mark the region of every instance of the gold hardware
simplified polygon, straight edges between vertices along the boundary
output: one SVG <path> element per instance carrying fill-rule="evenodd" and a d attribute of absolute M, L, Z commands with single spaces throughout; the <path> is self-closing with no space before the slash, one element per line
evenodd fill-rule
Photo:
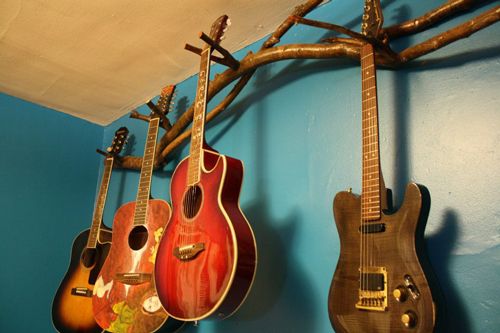
<path fill-rule="evenodd" d="M 407 292 L 404 286 L 398 286 L 395 290 L 394 288 L 393 294 L 394 298 L 399 302 L 404 302 L 407 298 Z"/>
<path fill-rule="evenodd" d="M 194 243 L 196 244 L 192 244 L 174 248 L 173 255 L 182 261 L 186 261 L 192 259 L 197 256 L 197 254 L 205 249 L 204 243 Z"/>
<path fill-rule="evenodd" d="M 386 311 L 388 306 L 387 285 L 387 271 L 385 267 L 363 267 L 361 271 L 361 276 L 371 274 L 379 274 L 383 275 L 383 290 L 368 290 L 358 289 L 358 301 L 355 305 L 356 308 L 364 310 L 377 311 Z"/>

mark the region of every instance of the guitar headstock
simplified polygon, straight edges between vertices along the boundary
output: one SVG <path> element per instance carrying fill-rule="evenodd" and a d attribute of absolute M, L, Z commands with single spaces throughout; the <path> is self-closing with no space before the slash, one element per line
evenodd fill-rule
<path fill-rule="evenodd" d="M 361 33 L 366 36 L 370 38 L 377 38 L 379 34 L 383 24 L 383 14 L 381 8 L 380 0 L 365 0 L 364 11 L 362 18 Z"/>
<path fill-rule="evenodd" d="M 106 149 L 109 155 L 113 156 L 113 157 L 119 154 L 123 148 L 127 140 L 128 135 L 129 131 L 126 127 L 120 127 L 115 133 L 111 146 Z"/>
<path fill-rule="evenodd" d="M 222 15 L 212 24 L 211 29 L 209 36 L 216 44 L 220 43 L 220 42 L 223 38 L 225 31 L 227 31 L 227 27 L 232 24 L 231 23 L 229 17 L 226 15 Z"/>
<path fill-rule="evenodd" d="M 166 114 L 170 112 L 173 104 L 173 99 L 175 95 L 175 90 L 176 86 L 174 85 L 170 85 L 165 87 L 161 90 L 161 91 L 159 99 L 157 105 L 158 110 L 163 114 Z"/>

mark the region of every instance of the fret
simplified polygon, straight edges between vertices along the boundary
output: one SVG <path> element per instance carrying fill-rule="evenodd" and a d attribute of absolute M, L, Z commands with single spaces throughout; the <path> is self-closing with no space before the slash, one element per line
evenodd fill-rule
<path fill-rule="evenodd" d="M 373 54 L 366 54 L 368 55 L 361 56 L 361 60 L 363 60 L 371 56 Z"/>
<path fill-rule="evenodd" d="M 379 184 L 379 180 L 378 178 L 376 179 L 365 179 L 365 184 L 370 184 L 372 182 L 376 184 L 373 185 L 367 185 L 367 187 L 370 187 L 375 186 Z"/>
<path fill-rule="evenodd" d="M 362 210 L 368 208 L 379 207 L 380 201 L 379 202 L 378 197 L 375 196 L 373 197 L 361 199 L 363 200 L 365 204 L 362 208 Z M 373 200 L 374 199 L 376 199 L 378 200 Z M 373 199 L 372 200 L 368 200 L 371 199 Z"/>
<path fill-rule="evenodd" d="M 371 86 L 369 87 L 365 87 L 365 85 L 362 85 L 362 95 L 365 95 L 365 92 L 369 91 L 370 93 L 372 92 L 376 92 L 376 89 L 375 88 Z"/>
<path fill-rule="evenodd" d="M 379 193 L 380 191 L 380 190 L 378 186 L 376 190 L 367 190 L 368 187 L 364 187 L 363 189 L 363 193 L 361 194 L 365 195 L 365 197 L 371 193 Z"/>
<path fill-rule="evenodd" d="M 380 217 L 380 213 L 372 214 L 374 213 L 368 213 L 364 214 L 365 213 L 361 214 L 361 219 L 362 217 L 363 221 L 370 220 L 378 220 Z"/>
<path fill-rule="evenodd" d="M 377 157 L 370 158 L 366 158 L 366 156 L 364 160 L 366 162 L 377 160 L 379 160 L 378 155 Z"/>
<path fill-rule="evenodd" d="M 375 106 L 365 107 L 362 113 L 364 114 L 368 111 L 375 110 L 377 110 L 377 105 L 373 105 Z M 370 117 L 374 118 L 378 118 L 377 117 L 376 115 L 374 115 Z"/>
<path fill-rule="evenodd" d="M 371 96 L 373 97 L 369 97 L 363 98 L 365 99 L 361 102 L 366 103 L 367 103 L 367 101 L 375 100 L 376 102 L 377 97 L 375 96 Z"/>

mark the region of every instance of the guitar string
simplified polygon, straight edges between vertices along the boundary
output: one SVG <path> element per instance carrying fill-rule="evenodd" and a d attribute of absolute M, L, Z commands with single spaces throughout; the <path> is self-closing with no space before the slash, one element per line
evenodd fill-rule
<path fill-rule="evenodd" d="M 362 242 L 361 241 L 362 254 L 360 271 L 361 285 L 362 292 L 365 288 L 365 249 L 366 251 L 365 242 L 365 225 L 363 209 L 365 205 L 365 197 L 366 195 L 364 186 L 362 186 L 361 201 L 361 229 L 360 231 Z M 365 163 L 366 144 L 367 138 L 364 133 L 365 128 L 364 124 L 364 120 L 366 117 L 366 100 L 364 97 L 364 89 L 366 85 L 365 83 L 366 77 L 364 70 L 365 65 L 364 52 L 361 53 L 362 58 L 361 59 L 362 93 L 362 133 L 362 167 L 364 170 L 366 162 Z M 362 185 L 366 184 L 366 175 L 363 169 L 362 175 L 363 177 L 362 181 Z"/>
<path fill-rule="evenodd" d="M 375 200 L 375 204 L 370 206 L 373 211 L 373 206 L 375 206 L 375 215 L 379 221 L 381 217 L 381 208 L 380 169 L 379 137 L 378 116 L 378 98 L 376 82 L 375 54 L 372 47 L 371 44 L 369 48 L 370 52 L 369 56 L 371 69 L 371 76 L 370 80 L 372 80 L 370 86 L 372 96 L 370 100 L 370 109 L 373 113 L 372 117 L 371 126 L 373 128 L 371 137 L 373 141 L 371 145 L 371 149 L 374 157 L 373 164 L 371 168 L 375 170 L 376 174 L 375 181 L 376 189 L 373 197 Z M 369 246 L 370 250 L 370 265 L 373 267 L 379 267 L 377 253 L 375 250 L 375 233 L 370 235 L 370 242 Z"/>
<path fill-rule="evenodd" d="M 375 99 L 374 86 L 374 75 L 373 50 L 371 44 L 367 46 L 367 59 L 368 65 L 366 66 L 367 70 L 367 82 L 369 94 L 367 99 L 369 131 L 368 130 L 369 138 L 368 149 L 369 153 L 368 157 L 369 163 L 368 167 L 370 171 L 376 166 L 376 160 L 374 160 L 376 151 L 375 150 L 376 134 L 374 133 L 376 129 L 375 122 L 376 121 L 374 103 Z M 377 182 L 378 176 L 373 177 L 369 177 L 367 186 L 370 190 L 366 200 L 367 211 L 365 213 L 368 217 L 368 221 L 367 229 L 369 229 L 372 222 L 373 216 L 372 202 L 373 196 L 373 181 Z M 371 231 L 367 233 L 367 249 L 369 270 L 373 269 L 374 265 L 373 260 L 373 236 Z M 372 275 L 368 273 L 367 277 L 370 290 L 374 286 L 370 286 Z"/>

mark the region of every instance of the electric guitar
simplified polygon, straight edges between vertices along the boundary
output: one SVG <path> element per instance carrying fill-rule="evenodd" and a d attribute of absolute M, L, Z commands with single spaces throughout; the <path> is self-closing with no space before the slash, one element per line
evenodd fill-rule
<path fill-rule="evenodd" d="M 73 243 L 69 267 L 54 297 L 52 308 L 52 321 L 57 331 L 62 333 L 71 332 L 84 332 L 99 333 L 103 331 L 95 322 L 92 309 L 92 298 L 93 289 L 102 265 L 107 256 L 111 241 L 111 230 L 102 223 L 102 219 L 108 188 L 113 166 L 114 159 L 121 151 L 128 135 L 128 128 L 122 127 L 116 131 L 111 147 L 108 148 L 104 162 L 104 169 L 93 215 L 91 228 L 83 231 L 76 237 Z"/>
<path fill-rule="evenodd" d="M 170 316 L 184 321 L 195 321 L 210 317 L 223 319 L 235 312 L 245 299 L 253 282 L 256 266 L 256 245 L 252 230 L 238 204 L 243 175 L 243 166 L 241 161 L 220 154 L 208 146 L 204 139 L 204 128 L 210 65 L 211 45 L 206 44 L 202 50 L 192 129 L 190 155 L 178 165 L 172 177 L 171 186 L 171 194 L 173 213 L 159 246 L 155 270 L 156 287 L 162 304 Z M 218 43 L 227 24 L 228 18 L 225 14 L 212 25 L 210 36 L 214 43 Z"/>
<path fill-rule="evenodd" d="M 120 207 L 116 212 L 113 224 L 112 244 L 107 258 L 97 279 L 92 297 L 95 320 L 102 328 L 110 332 L 147 333 L 156 331 L 165 324 L 169 331 L 174 331 L 183 324 L 169 318 L 162 307 L 156 293 L 153 276 L 156 253 L 160 238 L 171 215 L 171 210 L 169 204 L 162 200 L 150 199 L 150 190 L 158 131 L 160 124 L 160 114 L 152 113 L 150 117 L 136 200 Z M 174 87 L 172 86 L 162 91 L 158 108 L 161 112 L 165 112 L 168 101 L 171 97 Z"/>
<path fill-rule="evenodd" d="M 435 322 L 435 310 L 432 293 L 421 263 L 427 264 L 423 241 L 423 235 L 430 205 L 429 193 L 424 187 L 413 183 L 408 184 L 403 204 L 397 212 L 390 211 L 389 193 L 384 184 L 380 166 L 378 116 L 375 59 L 372 45 L 367 43 L 362 46 L 360 51 L 362 78 L 362 193 L 359 197 L 350 192 L 341 192 L 336 195 L 333 205 L 335 220 L 340 239 L 340 256 L 329 292 L 328 305 L 329 317 L 336 332 L 364 333 L 401 332 L 428 333 L 433 331 Z M 375 8 L 372 1 L 368 1 L 365 9 L 364 22 L 372 17 L 381 18 L 381 14 L 375 15 L 369 12 Z M 371 26 L 367 22 L 363 27 Z"/>

